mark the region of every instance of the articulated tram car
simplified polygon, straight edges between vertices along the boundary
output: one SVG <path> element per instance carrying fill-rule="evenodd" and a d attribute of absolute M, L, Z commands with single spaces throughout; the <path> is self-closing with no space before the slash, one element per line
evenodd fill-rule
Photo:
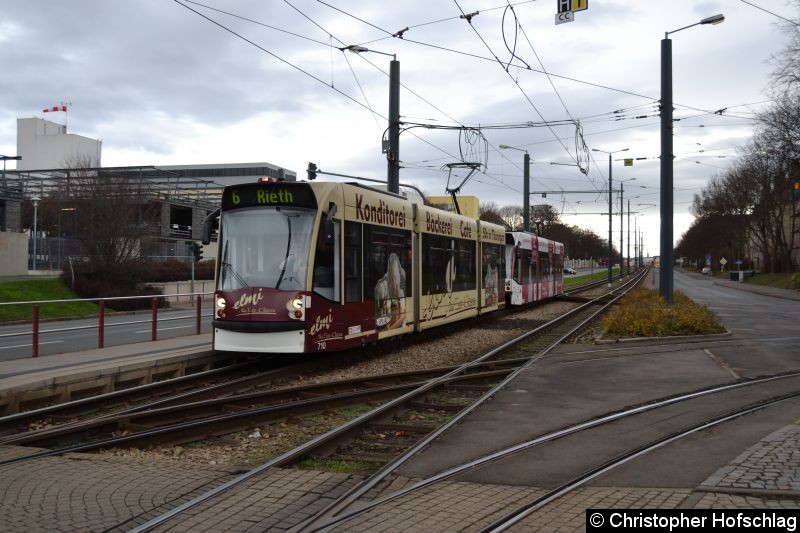
<path fill-rule="evenodd" d="M 269 182 L 226 187 L 222 199 L 215 293 L 214 347 L 219 350 L 278 353 L 335 351 L 472 317 L 512 305 L 523 305 L 561 294 L 563 245 L 528 233 L 503 231 L 503 227 L 426 206 L 397 195 L 354 184 L 289 182 Z"/>
<path fill-rule="evenodd" d="M 506 267 L 506 282 L 505 289 L 507 301 L 511 306 L 522 305 L 546 299 L 561 294 L 563 290 L 563 244 L 524 232 L 507 232 L 506 237 L 505 263 Z"/>
<path fill-rule="evenodd" d="M 340 350 L 473 317 L 505 307 L 506 237 L 503 227 L 433 208 L 397 195 L 354 184 L 311 182 L 266 182 L 225 187 L 220 210 L 214 321 L 214 348 L 218 350 L 281 353 L 322 352 Z M 204 241 L 209 238 L 213 216 L 208 218 Z"/>

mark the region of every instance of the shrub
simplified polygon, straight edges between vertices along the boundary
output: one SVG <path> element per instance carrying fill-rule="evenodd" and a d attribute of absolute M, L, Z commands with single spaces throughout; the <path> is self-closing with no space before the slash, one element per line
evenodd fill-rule
<path fill-rule="evenodd" d="M 160 282 L 183 281 L 191 279 L 191 265 L 187 262 L 175 260 L 166 260 L 168 261 L 142 263 L 138 276 L 140 282 Z M 214 260 L 206 260 L 195 264 L 195 280 L 202 280 L 213 279 L 214 273 Z"/>
<path fill-rule="evenodd" d="M 637 289 L 625 296 L 619 305 L 609 312 L 603 320 L 604 335 L 615 337 L 651 337 L 719 333 L 725 331 L 715 316 L 705 305 L 698 305 L 680 292 L 674 292 L 674 304 L 669 306 L 656 290 Z"/>
<path fill-rule="evenodd" d="M 73 263 L 75 277 L 73 290 L 81 298 L 106 298 L 115 297 L 160 295 L 161 291 L 154 287 L 141 284 L 142 264 L 138 262 L 130 262 L 119 266 L 114 272 L 95 272 L 85 263 Z M 128 300 L 117 300 L 107 303 L 107 307 L 116 310 L 125 310 L 148 309 L 152 306 L 151 299 L 145 298 L 139 298 Z M 67 285 L 71 285 L 71 273 L 68 265 L 62 273 L 62 279 Z M 158 298 L 158 307 L 168 307 L 168 302 L 163 298 Z"/>

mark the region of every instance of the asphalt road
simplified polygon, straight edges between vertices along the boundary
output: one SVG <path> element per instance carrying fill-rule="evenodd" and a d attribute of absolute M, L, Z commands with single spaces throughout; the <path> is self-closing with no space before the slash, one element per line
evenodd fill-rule
<path fill-rule="evenodd" d="M 682 292 L 697 302 L 708 305 L 721 321 L 734 335 L 735 339 L 717 350 L 719 356 L 729 365 L 736 369 L 745 377 L 796 369 L 800 366 L 800 301 L 773 297 L 737 289 L 735 283 L 722 286 L 705 276 L 675 272 L 675 289 Z"/>
<path fill-rule="evenodd" d="M 39 355 L 48 355 L 86 350 L 98 347 L 98 318 L 86 319 L 50 321 L 40 323 L 39 341 Z M 107 316 L 105 320 L 104 346 L 114 346 L 142 342 L 151 340 L 151 316 L 149 312 L 117 316 Z M 32 356 L 32 323 L 0 326 L 0 360 L 11 360 Z M 157 338 L 164 339 L 196 334 L 195 311 L 191 309 L 185 310 L 159 311 L 158 317 Z M 210 314 L 201 318 L 201 331 L 206 333 L 211 331 L 211 318 Z"/>

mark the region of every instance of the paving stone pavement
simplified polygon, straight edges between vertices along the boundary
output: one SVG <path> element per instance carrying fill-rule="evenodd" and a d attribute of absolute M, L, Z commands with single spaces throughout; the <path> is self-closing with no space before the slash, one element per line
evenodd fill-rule
<path fill-rule="evenodd" d="M 695 508 L 713 508 L 724 509 L 747 508 L 770 509 L 800 509 L 800 420 L 777 430 L 761 439 L 734 459 L 730 463 L 713 474 L 698 487 L 698 493 L 694 495 L 691 502 Z"/>
<path fill-rule="evenodd" d="M 795 422 L 768 435 L 736 457 L 730 464 L 717 471 L 702 484 L 705 487 L 720 487 L 729 488 L 800 492 L 800 422 Z"/>
<path fill-rule="evenodd" d="M 611 509 L 675 509 L 691 493 L 690 489 L 683 490 L 651 488 L 636 488 L 592 487 L 580 489 L 569 495 L 552 503 L 516 524 L 510 531 L 527 531 L 572 532 L 585 530 L 585 510 L 590 508 Z"/>
<path fill-rule="evenodd" d="M 137 518 L 158 514 L 201 492 L 208 490 L 230 479 L 232 472 L 230 468 L 161 461 L 144 462 L 121 457 L 80 454 L 68 454 L 61 457 L 47 457 L 28 462 L 0 466 L 0 530 L 8 532 L 103 531 L 121 524 L 130 524 Z M 0 446 L 0 459 L 4 460 L 29 454 L 30 448 Z"/>
<path fill-rule="evenodd" d="M 537 488 L 506 485 L 481 484 L 445 481 L 409 494 L 404 497 L 378 506 L 341 524 L 333 531 L 368 531 L 372 532 L 391 531 L 426 532 L 475 531 L 501 517 L 509 510 L 541 495 L 546 491 Z"/>
<path fill-rule="evenodd" d="M 229 467 L 70 453 L 62 457 L 43 458 L 32 462 L 0 467 L 0 530 L 5 532 L 72 531 L 126 531 L 232 478 L 238 471 Z M 586 508 L 634 508 L 800 509 L 800 421 L 768 434 L 694 489 L 585 487 L 567 495 L 517 524 L 515 531 L 583 531 Z M 272 469 L 158 527 L 157 531 L 277 531 L 289 529 L 319 511 L 359 481 L 360 476 L 291 469 Z M 445 481 L 376 507 L 337 526 L 337 531 L 476 531 L 514 509 L 544 494 L 544 488 Z M 372 496 L 387 495 L 415 481 L 399 477 L 370 492 Z M 29 448 L 0 446 L 0 461 L 29 453 Z"/>
<path fill-rule="evenodd" d="M 320 511 L 335 499 L 361 480 L 359 476 L 293 469 L 271 469 L 262 475 L 254 477 L 206 504 L 202 504 L 159 526 L 155 531 L 183 532 L 187 531 L 256 532 L 287 530 Z"/>

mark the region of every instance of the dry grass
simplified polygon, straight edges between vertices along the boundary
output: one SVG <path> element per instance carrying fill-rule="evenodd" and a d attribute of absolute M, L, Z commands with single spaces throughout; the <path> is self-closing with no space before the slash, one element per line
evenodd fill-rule
<path fill-rule="evenodd" d="M 637 289 L 622 299 L 621 303 L 610 312 L 603 320 L 603 336 L 612 338 L 635 337 L 656 337 L 721 333 L 725 330 L 716 317 L 706 306 L 697 304 L 680 292 L 674 292 L 674 304 L 669 306 L 656 290 Z"/>

